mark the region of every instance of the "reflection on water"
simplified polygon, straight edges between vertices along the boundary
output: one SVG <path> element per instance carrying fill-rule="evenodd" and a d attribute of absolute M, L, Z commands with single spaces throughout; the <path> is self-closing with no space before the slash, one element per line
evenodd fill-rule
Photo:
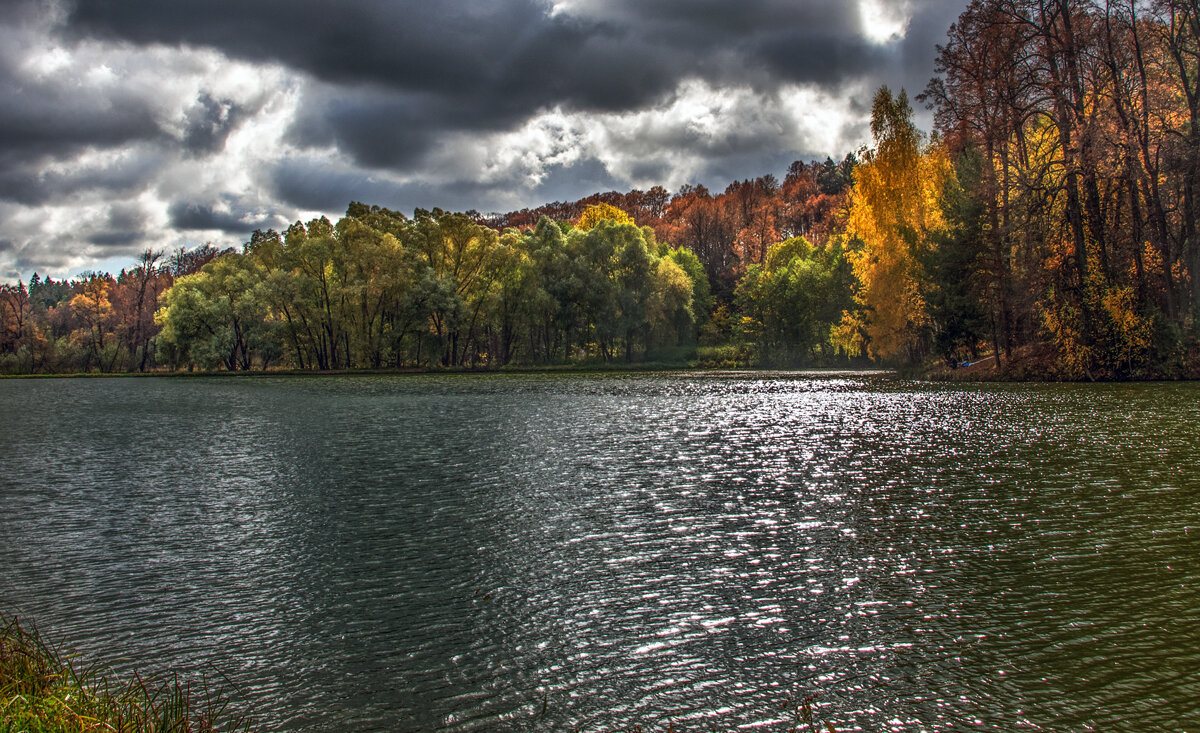
<path fill-rule="evenodd" d="M 239 683 L 269 730 L 610 730 L 634 725 L 687 730 L 782 727 L 786 697 L 816 693 L 819 713 L 839 730 L 1166 730 L 1200 726 L 1200 470 L 1200 387 L 1189 385 L 931 386 L 873 376 L 723 375 L 501 377 L 497 376 L 0 381 L 0 500 L 0 602 L 92 654 L 150 668 L 218 669 Z"/>

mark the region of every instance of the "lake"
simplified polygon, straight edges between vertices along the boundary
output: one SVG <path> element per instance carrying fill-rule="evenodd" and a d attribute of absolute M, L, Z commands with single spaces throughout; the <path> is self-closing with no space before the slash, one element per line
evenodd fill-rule
<path fill-rule="evenodd" d="M 1200 384 L 953 385 L 912 382 L 877 374 L 680 373 L 647 375 L 498 375 L 0 380 L 0 605 L 89 656 L 129 668 L 225 674 L 266 730 L 667 730 L 787 729 L 787 701 L 813 696 L 817 716 L 839 731 L 993 730 L 1196 730 L 1200 713 Z"/>

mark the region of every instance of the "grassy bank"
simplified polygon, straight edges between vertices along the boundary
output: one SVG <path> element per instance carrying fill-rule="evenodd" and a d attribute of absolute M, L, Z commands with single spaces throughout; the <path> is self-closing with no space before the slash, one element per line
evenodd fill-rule
<path fill-rule="evenodd" d="M 230 708 L 228 699 L 206 681 L 196 684 L 182 680 L 176 675 L 166 678 L 146 678 L 136 673 L 128 680 L 114 680 L 103 668 L 83 662 L 48 642 L 34 629 L 26 628 L 14 617 L 0 614 L 0 732 L 65 733 L 104 731 L 127 733 L 201 733 L 251 730 L 249 720 Z"/>

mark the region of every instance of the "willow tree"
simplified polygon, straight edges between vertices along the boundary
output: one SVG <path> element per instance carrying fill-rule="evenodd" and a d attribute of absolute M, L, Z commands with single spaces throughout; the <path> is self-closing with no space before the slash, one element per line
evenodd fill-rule
<path fill-rule="evenodd" d="M 741 331 L 759 352 L 759 359 L 765 363 L 810 363 L 827 351 L 831 329 L 849 302 L 851 276 L 838 238 L 831 238 L 822 249 L 814 247 L 803 237 L 794 237 L 771 246 L 764 264 L 749 267 L 735 294 L 735 301 L 742 316 Z"/>
<path fill-rule="evenodd" d="M 268 302 L 262 296 L 263 269 L 251 255 L 227 253 L 204 265 L 199 272 L 179 278 L 162 298 L 162 306 L 155 315 L 155 322 L 163 327 L 156 340 L 158 348 L 173 365 L 199 366 L 206 369 L 220 367 L 231 371 L 251 369 L 255 360 L 264 368 L 281 356 L 281 341 L 276 322 L 270 318 Z"/>

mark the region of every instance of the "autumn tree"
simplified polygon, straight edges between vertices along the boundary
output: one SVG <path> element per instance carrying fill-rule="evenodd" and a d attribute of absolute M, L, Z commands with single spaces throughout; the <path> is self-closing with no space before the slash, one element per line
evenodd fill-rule
<path fill-rule="evenodd" d="M 903 357 L 911 361 L 921 357 L 930 325 L 921 291 L 920 253 L 931 245 L 931 235 L 944 227 L 938 199 L 950 169 L 943 151 L 935 145 L 922 154 L 920 136 L 912 120 L 912 111 L 904 91 L 895 97 L 885 85 L 878 91 L 873 102 L 871 129 L 877 145 L 856 170 L 849 211 L 848 235 L 862 243 L 860 249 L 849 256 L 860 285 L 858 300 L 860 308 L 846 311 L 839 333 L 839 341 L 851 354 L 864 351 L 877 358 Z"/>
<path fill-rule="evenodd" d="M 602 221 L 610 221 L 622 224 L 633 224 L 634 220 L 624 211 L 608 203 L 595 203 L 586 208 L 575 223 L 576 228 L 586 231 L 590 230 Z"/>
<path fill-rule="evenodd" d="M 109 296 L 114 283 L 110 275 L 99 273 L 91 273 L 80 284 L 79 290 L 70 301 L 70 310 L 81 326 L 74 333 L 76 342 L 83 347 L 88 356 L 85 369 L 95 365 L 103 371 L 112 371 L 118 355 L 113 329 L 113 307 Z"/>
<path fill-rule="evenodd" d="M 983 208 L 980 235 L 988 254 L 979 262 L 979 285 L 985 292 L 999 366 L 1019 345 L 1050 344 L 1063 376 L 1119 376 L 1158 370 L 1174 371 L 1193 342 L 1197 249 L 1194 195 L 1200 137 L 1196 137 L 1198 28 L 1194 3 L 1171 1 L 1104 3 L 1075 0 L 974 0 L 950 30 L 948 43 L 939 48 L 937 75 L 923 97 L 935 107 L 937 128 L 954 154 L 975 149 L 983 155 L 982 173 L 972 194 Z"/>
<path fill-rule="evenodd" d="M 30 300 L 28 291 L 23 283 L 19 282 L 14 286 L 6 284 L 0 285 L 0 353 L 15 353 L 22 344 L 26 332 L 28 315 L 30 311 Z"/>
<path fill-rule="evenodd" d="M 154 364 L 153 340 L 159 330 L 153 319 L 159 297 L 174 282 L 170 272 L 160 264 L 165 255 L 162 251 L 145 250 L 140 256 L 137 265 L 129 270 L 123 270 L 116 279 L 112 293 L 112 300 L 119 338 L 130 370 L 145 371 Z"/>

